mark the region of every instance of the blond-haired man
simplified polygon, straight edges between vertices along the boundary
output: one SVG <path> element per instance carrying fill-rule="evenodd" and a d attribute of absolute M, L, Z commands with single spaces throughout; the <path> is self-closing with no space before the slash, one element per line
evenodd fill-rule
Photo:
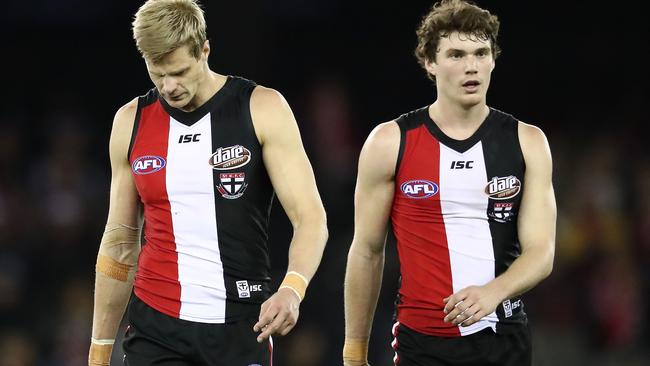
<path fill-rule="evenodd" d="M 327 237 L 326 219 L 311 167 L 303 148 L 298 128 L 288 104 L 278 92 L 239 77 L 219 75 L 208 66 L 210 50 L 202 8 L 193 0 L 149 0 L 136 12 L 132 33 L 155 87 L 145 95 L 134 99 L 118 110 L 114 119 L 110 142 L 112 177 L 107 225 L 99 249 L 96 268 L 95 303 L 89 365 L 108 365 L 118 327 L 128 302 L 128 325 L 123 346 L 126 365 L 272 365 L 272 334 L 286 335 L 296 324 L 300 303 L 321 259 Z M 268 241 L 269 214 L 274 194 L 278 197 L 294 228 L 286 277 L 275 294 L 270 287 Z"/>

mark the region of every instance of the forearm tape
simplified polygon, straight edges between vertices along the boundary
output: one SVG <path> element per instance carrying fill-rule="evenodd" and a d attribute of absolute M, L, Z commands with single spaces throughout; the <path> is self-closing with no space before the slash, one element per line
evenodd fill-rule
<path fill-rule="evenodd" d="M 283 288 L 287 288 L 291 290 L 299 297 L 300 301 L 304 299 L 307 287 L 309 283 L 306 277 L 299 273 L 292 271 L 288 271 L 283 281 L 279 287 L 279 289 Z"/>
<path fill-rule="evenodd" d="M 89 352 L 88 361 L 89 366 L 108 366 L 110 363 L 110 361 L 114 340 L 98 340 L 92 339 Z"/>
<path fill-rule="evenodd" d="M 129 273 L 136 263 L 139 250 L 140 229 L 120 224 L 109 224 L 106 227 L 100 246 L 100 250 L 97 258 L 96 271 L 105 275 L 110 278 L 124 282 L 128 280 Z"/>
<path fill-rule="evenodd" d="M 346 364 L 353 365 L 366 365 L 367 363 L 368 341 L 370 340 L 367 338 L 360 338 L 356 339 L 346 339 L 344 344 L 343 351 L 343 359 Z"/>

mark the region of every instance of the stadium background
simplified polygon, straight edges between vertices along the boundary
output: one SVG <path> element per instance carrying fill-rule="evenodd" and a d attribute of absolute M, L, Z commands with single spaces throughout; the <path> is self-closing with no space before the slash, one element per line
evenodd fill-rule
<path fill-rule="evenodd" d="M 500 17 L 502 54 L 495 69 L 487 103 L 543 128 L 550 142 L 555 162 L 554 178 L 559 210 L 556 260 L 553 275 L 524 297 L 535 340 L 535 365 L 646 365 L 650 363 L 650 280 L 650 158 L 643 126 L 647 122 L 648 76 L 647 44 L 650 34 L 635 3 L 610 3 L 598 8 L 589 2 L 479 1 Z M 91 322 L 94 261 L 107 210 L 110 173 L 107 144 L 113 114 L 118 107 L 152 87 L 130 35 L 130 21 L 140 2 L 122 1 L 86 2 L 78 0 L 3 1 L 2 95 L 0 113 L 0 366 L 64 366 L 85 365 Z M 343 333 L 342 285 L 346 255 L 352 237 L 353 193 L 358 153 L 367 133 L 377 124 L 433 101 L 435 90 L 411 55 L 415 42 L 414 28 L 431 3 L 427 1 L 385 2 L 328 0 L 212 1 L 205 5 L 212 50 L 210 65 L 221 73 L 244 76 L 281 91 L 294 109 L 329 217 L 330 238 L 321 267 L 302 306 L 300 322 L 290 336 L 276 339 L 276 366 L 329 366 L 339 364 Z M 373 330 L 370 360 L 374 366 L 390 365 L 389 335 L 397 271 L 394 242 L 388 242 L 385 278 Z M 276 203 L 272 223 L 272 255 L 275 279 L 282 277 L 291 226 Z"/>

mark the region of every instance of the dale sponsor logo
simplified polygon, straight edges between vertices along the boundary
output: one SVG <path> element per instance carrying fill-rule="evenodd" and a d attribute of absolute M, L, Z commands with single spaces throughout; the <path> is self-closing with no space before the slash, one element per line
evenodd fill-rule
<path fill-rule="evenodd" d="M 491 198 L 497 200 L 504 200 L 509 199 L 516 196 L 520 192 L 521 188 L 521 183 L 517 177 L 511 175 L 506 177 L 493 177 L 488 183 L 485 188 L 484 192 Z"/>
<path fill-rule="evenodd" d="M 223 147 L 219 147 L 209 159 L 209 164 L 216 170 L 228 170 L 241 167 L 250 162 L 251 158 L 251 154 L 248 149 L 240 145 L 233 145 L 235 146 Z"/>
<path fill-rule="evenodd" d="M 424 199 L 433 196 L 438 193 L 439 189 L 438 185 L 436 183 L 426 180 L 411 180 L 401 184 L 400 189 L 407 197 L 417 199 Z"/>
<path fill-rule="evenodd" d="M 158 171 L 165 167 L 166 163 L 165 159 L 158 156 L 148 155 L 139 157 L 132 163 L 132 170 L 134 173 L 139 175 L 150 174 Z"/>

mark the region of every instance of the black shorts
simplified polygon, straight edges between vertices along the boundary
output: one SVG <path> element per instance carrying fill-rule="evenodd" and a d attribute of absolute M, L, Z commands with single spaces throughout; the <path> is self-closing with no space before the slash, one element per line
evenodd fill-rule
<path fill-rule="evenodd" d="M 403 366 L 502 366 L 530 366 L 532 362 L 532 348 L 529 328 L 525 325 L 518 325 L 506 334 L 497 334 L 490 328 L 485 329 L 471 335 L 459 337 L 447 338 L 421 334 L 399 323 L 394 331 L 395 340 L 393 344 L 396 354 L 394 361 L 396 365 Z"/>
<path fill-rule="evenodd" d="M 221 324 L 212 324 L 193 322 L 174 318 L 159 312 L 146 304 L 133 294 L 127 312 L 129 325 L 123 341 L 124 357 L 124 366 L 147 366 L 151 365 L 184 366 L 202 365 L 209 366 L 272 366 L 272 343 L 269 339 L 261 344 L 256 341 L 257 334 L 252 330 L 257 318 L 246 319 L 236 322 Z"/>

